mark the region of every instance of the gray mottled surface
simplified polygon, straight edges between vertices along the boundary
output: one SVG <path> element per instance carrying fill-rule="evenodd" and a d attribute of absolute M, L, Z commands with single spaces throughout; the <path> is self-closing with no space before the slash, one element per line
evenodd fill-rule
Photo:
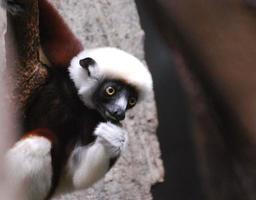
<path fill-rule="evenodd" d="M 2 109 L 5 105 L 3 105 L 3 95 L 4 91 L 3 78 L 3 71 L 6 65 L 4 64 L 6 63 L 5 56 L 5 50 L 4 35 L 6 31 L 6 14 L 0 5 L 0 103 L 0 107 L 1 111 Z M 0 152 L 4 151 L 3 150 L 3 146 L 5 145 L 5 141 L 2 139 L 4 138 L 2 129 L 1 127 L 0 136 Z M 2 122 L 5 116 L 4 117 L 3 112 L 0 112 L 0 124 L 2 128 L 3 124 Z M 0 183 L 1 185 L 1 181 L 0 179 Z M 0 3 L 1 5 L 1 1 Z M 1 155 L 0 157 L 1 159 Z"/>
<path fill-rule="evenodd" d="M 150 192 L 152 184 L 162 180 L 163 176 L 163 169 L 158 142 L 155 133 L 157 125 L 156 111 L 153 92 L 146 102 L 139 105 L 132 111 L 128 115 L 125 121 L 124 125 L 127 129 L 129 134 L 129 142 L 128 149 L 104 179 L 99 182 L 94 186 L 84 191 L 77 192 L 57 198 L 55 199 L 64 200 L 143 200 L 153 199 Z M 140 26 L 135 4 L 133 0 L 85 0 L 81 1 L 67 0 L 51 0 L 58 9 L 76 34 L 81 40 L 86 48 L 90 48 L 102 46 L 116 46 L 129 52 L 143 60 L 144 56 L 143 47 L 144 34 Z"/>
<path fill-rule="evenodd" d="M 3 165 L 3 159 L 4 153 L 9 146 L 12 138 L 15 132 L 13 126 L 12 113 L 10 107 L 10 103 L 8 100 L 7 95 L 9 91 L 6 85 L 6 78 L 5 80 L 6 75 L 5 71 L 6 69 L 6 65 L 5 42 L 5 35 L 7 27 L 6 13 L 4 9 L 0 6 L 0 128 L 1 126 L 0 133 L 0 164 L 1 162 L 0 169 L 0 193 L 1 199 L 7 199 L 5 200 L 14 199 L 11 194 L 13 193 L 13 188 L 6 187 L 5 180 L 3 177 Z"/>
<path fill-rule="evenodd" d="M 4 10 L 3 10 L 1 6 L 0 9 L 0 74 L 2 74 L 3 70 L 5 67 L 5 55 L 4 57 L 5 53 L 5 50 L 4 35 L 6 31 L 6 14 Z M 1 1 L 0 3 L 1 5 Z"/>

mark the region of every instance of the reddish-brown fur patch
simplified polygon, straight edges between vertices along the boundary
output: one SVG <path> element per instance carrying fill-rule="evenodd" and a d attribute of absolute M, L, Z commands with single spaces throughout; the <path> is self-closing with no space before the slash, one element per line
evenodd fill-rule
<path fill-rule="evenodd" d="M 43 137 L 47 139 L 52 143 L 56 143 L 57 141 L 57 139 L 54 133 L 48 129 L 44 128 L 45 129 L 41 128 L 43 129 L 36 129 L 29 132 L 24 135 L 21 139 L 22 140 L 32 137 Z"/>
<path fill-rule="evenodd" d="M 54 67 L 68 67 L 71 59 L 84 49 L 81 43 L 72 32 L 59 14 L 57 10 L 46 0 L 39 0 L 39 24 L 41 45 L 44 52 L 47 58 Z"/>

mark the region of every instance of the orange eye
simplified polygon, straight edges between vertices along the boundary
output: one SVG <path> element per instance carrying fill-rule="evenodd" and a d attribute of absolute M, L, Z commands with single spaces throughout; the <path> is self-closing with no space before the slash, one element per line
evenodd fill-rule
<path fill-rule="evenodd" d="M 136 98 L 132 97 L 131 97 L 128 102 L 129 104 L 129 106 L 134 106 L 135 105 L 137 101 Z"/>
<path fill-rule="evenodd" d="M 110 87 L 107 87 L 105 91 L 108 96 L 110 96 L 114 95 L 116 91 L 115 90 L 113 87 L 109 86 Z"/>

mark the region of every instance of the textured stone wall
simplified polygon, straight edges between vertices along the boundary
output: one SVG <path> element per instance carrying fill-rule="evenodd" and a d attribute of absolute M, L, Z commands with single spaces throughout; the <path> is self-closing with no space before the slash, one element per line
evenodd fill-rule
<path fill-rule="evenodd" d="M 6 13 L 4 9 L 0 6 L 0 128 L 1 126 L 0 133 L 0 164 L 1 162 L 0 169 L 0 193 L 1 199 L 11 199 L 10 197 L 12 192 L 11 192 L 9 188 L 7 188 L 5 182 L 3 178 L 3 160 L 4 152 L 6 151 L 14 133 L 14 130 L 12 125 L 13 121 L 11 119 L 11 111 L 9 102 L 6 97 L 7 97 L 7 90 L 5 78 L 5 74 L 4 72 L 6 68 L 6 63 L 5 38 L 5 34 L 7 30 L 7 26 Z"/>
<path fill-rule="evenodd" d="M 0 7 L 0 71 L 1 75 L 5 66 L 5 61 L 6 63 L 5 58 L 5 48 L 4 35 L 6 31 L 6 14 L 2 7 Z"/>
<path fill-rule="evenodd" d="M 4 35 L 6 31 L 6 16 L 4 11 L 1 6 L 0 9 L 0 103 L 0 109 L 4 107 L 3 102 L 2 104 L 4 90 L 3 83 L 3 71 L 6 65 L 5 54 L 5 50 Z M 0 152 L 4 151 L 3 150 L 4 142 L 3 136 L 2 129 L 0 133 Z M 3 122 L 2 124 L 4 117 L 2 112 L 0 112 L 0 124 L 2 128 Z"/>
<path fill-rule="evenodd" d="M 129 142 L 128 149 L 104 179 L 99 182 L 94 186 L 84 191 L 77 192 L 56 198 L 60 200 L 139 200 L 147 200 L 152 199 L 150 191 L 152 185 L 162 180 L 164 171 L 160 157 L 159 143 L 156 136 L 157 118 L 153 92 L 147 100 L 147 101 L 137 106 L 134 110 L 129 112 L 124 124 L 128 131 L 129 135 Z M 52 0 L 51 2 L 55 5 L 75 33 L 81 40 L 86 48 L 90 48 L 102 46 L 111 46 L 118 47 L 129 52 L 143 60 L 144 56 L 143 46 L 144 34 L 140 26 L 138 15 L 135 4 L 133 0 L 85 0 L 81 1 L 65 0 Z"/>

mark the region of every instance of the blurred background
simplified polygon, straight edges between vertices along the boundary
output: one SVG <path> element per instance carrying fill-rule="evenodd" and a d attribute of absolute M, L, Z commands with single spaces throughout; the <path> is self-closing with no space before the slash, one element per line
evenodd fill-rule
<path fill-rule="evenodd" d="M 255 186 L 256 182 L 256 75 L 256 0 L 225 0 L 221 1 L 207 0 L 182 0 L 178 1 L 172 0 L 136 0 L 137 7 L 145 34 L 145 47 L 146 59 L 153 75 L 159 120 L 159 127 L 157 131 L 160 143 L 166 173 L 165 182 L 157 185 L 152 188 L 155 199 L 215 199 L 223 199 L 251 200 L 256 199 Z"/>
<path fill-rule="evenodd" d="M 157 133 L 160 144 L 165 170 L 165 181 L 154 186 L 153 185 L 152 192 L 155 200 L 161 200 L 189 200 L 187 199 L 194 200 L 202 199 L 202 194 L 195 153 L 195 148 L 193 140 L 191 112 L 187 96 L 182 85 L 171 50 L 159 31 L 152 14 L 143 1 L 136 0 L 136 4 L 138 9 L 142 27 L 145 32 L 145 58 L 154 80 L 154 89 L 157 106 L 159 123 Z"/>

